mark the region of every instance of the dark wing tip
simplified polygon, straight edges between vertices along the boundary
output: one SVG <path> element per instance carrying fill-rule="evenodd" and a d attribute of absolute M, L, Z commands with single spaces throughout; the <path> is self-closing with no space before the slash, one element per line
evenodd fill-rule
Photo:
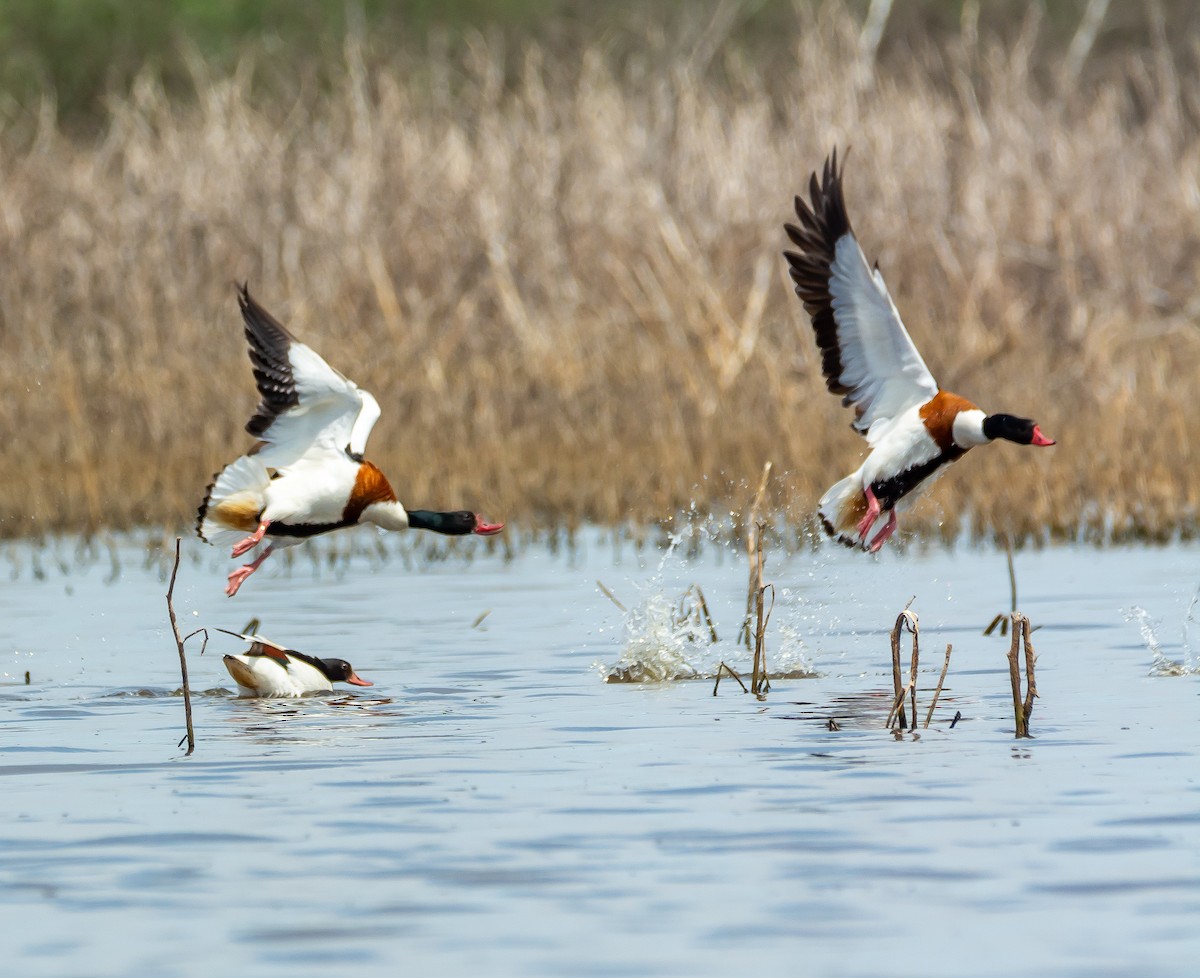
<path fill-rule="evenodd" d="M 805 217 L 809 217 L 813 224 L 812 231 L 820 230 L 830 246 L 846 233 L 853 233 L 845 206 L 843 186 L 844 180 L 844 157 L 841 166 L 838 165 L 838 153 L 835 146 L 826 158 L 820 172 L 812 171 L 809 181 L 809 195 L 811 206 L 800 196 L 795 197 L 794 203 L 798 217 L 807 224 Z"/>
<path fill-rule="evenodd" d="M 808 201 L 799 195 L 794 197 L 794 207 L 799 224 L 785 224 L 785 232 L 797 251 L 784 252 L 795 289 L 811 319 L 818 346 L 822 355 L 822 369 L 830 392 L 844 394 L 848 390 L 840 379 L 843 368 L 837 333 L 837 326 L 830 289 L 831 267 L 836 255 L 836 243 L 847 234 L 853 234 L 844 203 L 842 169 L 838 164 L 838 154 L 835 146 L 826 158 L 820 173 L 812 171 L 808 183 Z"/>
<path fill-rule="evenodd" d="M 242 283 L 237 289 L 239 309 L 242 315 L 256 385 L 262 400 L 253 417 L 247 422 L 245 430 L 254 437 L 261 437 L 280 414 L 299 404 L 288 351 L 294 338 L 283 325 L 269 313 L 249 294 L 248 283 Z"/>
<path fill-rule="evenodd" d="M 294 338 L 285 327 L 251 296 L 248 289 L 248 283 L 243 283 L 237 287 L 239 309 L 242 315 L 247 335 L 252 345 L 257 342 L 278 345 L 283 342 L 290 343 Z"/>

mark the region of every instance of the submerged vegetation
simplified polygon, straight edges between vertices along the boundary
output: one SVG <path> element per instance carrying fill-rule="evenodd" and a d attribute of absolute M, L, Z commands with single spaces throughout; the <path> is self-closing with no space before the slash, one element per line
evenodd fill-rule
<path fill-rule="evenodd" d="M 232 284 L 246 279 L 258 299 L 384 406 L 369 452 L 413 505 L 464 505 L 528 527 L 660 520 L 690 506 L 719 513 L 741 506 L 768 458 L 776 472 L 763 507 L 803 525 L 819 496 L 864 447 L 823 382 L 809 324 L 787 283 L 781 252 L 792 199 L 832 146 L 850 147 L 846 176 L 850 217 L 938 380 L 989 408 L 1033 415 L 1060 445 L 1036 459 L 1003 448 L 971 455 L 905 524 L 926 534 L 1106 540 L 1196 533 L 1200 522 L 1200 401 L 1189 395 L 1200 372 L 1200 67 L 1147 12 L 1145 43 L 1111 44 L 1082 70 L 1032 8 L 1006 32 L 966 15 L 954 30 L 913 38 L 906 57 L 876 57 L 860 43 L 861 15 L 837 4 L 790 8 L 770 55 L 734 36 L 739 5 L 708 7 L 706 20 L 615 49 L 607 35 L 563 44 L 464 31 L 463 42 L 387 59 L 354 29 L 324 62 L 322 84 L 260 84 L 272 71 L 268 54 L 244 55 L 228 69 L 188 48 L 186 93 L 149 68 L 108 96 L 97 127 L 76 129 L 46 99 L 33 123 L 9 112 L 0 134 L 0 421 L 5 429 L 0 534 L 187 523 L 212 473 L 249 444 L 241 428 L 256 404 Z"/>

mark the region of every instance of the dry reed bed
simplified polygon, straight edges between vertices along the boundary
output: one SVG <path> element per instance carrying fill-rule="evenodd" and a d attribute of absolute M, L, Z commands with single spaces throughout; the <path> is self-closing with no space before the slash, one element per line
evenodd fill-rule
<path fill-rule="evenodd" d="M 692 501 L 718 512 L 743 506 L 765 459 L 776 463 L 770 506 L 805 521 L 823 487 L 852 468 L 862 445 L 821 380 L 808 325 L 786 282 L 781 252 L 792 196 L 833 145 L 849 146 L 848 205 L 869 256 L 878 258 L 909 327 L 941 382 L 993 409 L 1034 416 L 1061 444 L 1046 454 L 1001 447 L 973 454 L 914 516 L 946 533 L 1116 536 L 1196 531 L 1200 502 L 1198 421 L 1200 209 L 1200 79 L 1177 68 L 1164 46 L 1111 58 L 1085 95 L 1034 82 L 1032 25 L 1014 46 L 969 39 L 929 48 L 867 80 L 852 19 L 835 6 L 797 18 L 793 57 L 767 72 L 725 46 L 704 66 L 686 52 L 648 51 L 617 63 L 598 45 L 577 59 L 477 42 L 465 59 L 368 69 L 352 43 L 333 90 L 265 104 L 253 94 L 249 66 L 232 77 L 209 77 L 197 63 L 195 102 L 169 101 L 149 74 L 113 106 L 106 133 L 90 142 L 63 134 L 49 112 L 33 143 L 0 131 L 0 416 L 5 432 L 0 531 L 7 535 L 103 525 L 184 524 L 210 474 L 248 442 L 240 430 L 255 401 L 231 283 L 246 278 L 257 297 L 384 404 L 370 453 L 414 505 L 467 505 L 524 524 L 661 519 Z"/>

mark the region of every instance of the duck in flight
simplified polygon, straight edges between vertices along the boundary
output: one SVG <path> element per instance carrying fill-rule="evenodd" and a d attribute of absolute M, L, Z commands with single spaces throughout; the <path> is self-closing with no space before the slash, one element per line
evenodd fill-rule
<path fill-rule="evenodd" d="M 343 681 L 356 686 L 371 687 L 373 683 L 360 677 L 346 660 L 336 658 L 322 659 L 284 647 L 258 634 L 245 634 L 219 629 L 223 632 L 252 643 L 244 654 L 223 656 L 225 667 L 238 686 L 241 697 L 298 697 L 309 693 L 332 691 L 334 681 Z"/>
<path fill-rule="evenodd" d="M 870 450 L 859 469 L 830 488 L 820 500 L 818 512 L 826 532 L 845 544 L 877 552 L 897 529 L 897 508 L 908 508 L 945 468 L 972 448 L 1001 438 L 1021 445 L 1054 446 L 1034 421 L 1005 414 L 989 415 L 967 399 L 940 389 L 907 332 L 877 266 L 869 266 L 850 225 L 843 196 L 843 183 L 835 149 L 826 160 L 822 175 L 811 174 L 808 202 L 798 195 L 794 203 L 799 225 L 784 226 L 796 251 L 785 252 L 795 289 L 812 321 L 827 387 L 855 409 L 854 428 L 866 437 Z M 880 517 L 887 516 L 882 526 L 871 535 Z"/>
<path fill-rule="evenodd" d="M 504 523 L 491 524 L 472 512 L 405 510 L 383 473 L 363 455 L 370 432 L 381 412 L 377 400 L 327 364 L 314 350 L 298 341 L 251 297 L 245 284 L 237 292 L 254 374 L 261 401 L 245 430 L 260 441 L 217 474 L 198 510 L 197 532 L 201 539 L 219 546 L 232 545 L 232 557 L 240 557 L 266 539 L 269 543 L 254 560 L 229 574 L 226 594 L 231 597 L 276 549 L 299 544 L 309 537 L 362 523 L 372 523 L 389 530 L 417 528 L 449 535 L 494 535 L 503 529 Z"/>

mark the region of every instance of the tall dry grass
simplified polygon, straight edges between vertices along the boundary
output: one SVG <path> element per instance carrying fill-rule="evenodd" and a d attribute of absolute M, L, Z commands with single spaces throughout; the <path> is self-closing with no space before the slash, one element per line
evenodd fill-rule
<path fill-rule="evenodd" d="M 846 178 L 852 219 L 940 382 L 990 408 L 1035 417 L 1061 444 L 1048 453 L 1002 446 L 971 453 L 908 522 L 945 532 L 1111 536 L 1195 533 L 1200 505 L 1200 328 L 1200 75 L 1178 65 L 1165 44 L 1111 56 L 1084 92 L 1054 80 L 1054 64 L 1034 60 L 1036 20 L 1010 45 L 966 32 L 870 70 L 860 57 L 856 22 L 839 6 L 798 17 L 777 64 L 766 70 L 705 29 L 694 44 L 658 44 L 616 59 L 599 42 L 575 59 L 533 45 L 514 51 L 478 38 L 463 61 L 436 57 L 369 69 L 351 41 L 334 88 L 265 103 L 254 96 L 252 64 L 219 78 L 194 61 L 195 101 L 170 101 L 148 73 L 120 100 L 101 139 L 70 138 L 47 112 L 34 140 L 0 131 L 0 422 L 5 430 L 0 528 L 8 536 L 66 528 L 187 523 L 210 475 L 249 442 L 240 429 L 256 403 L 232 288 L 237 279 L 334 364 L 376 394 L 385 410 L 369 449 L 408 503 L 470 507 L 523 524 L 662 519 L 692 502 L 720 513 L 744 505 L 765 459 L 775 461 L 772 503 L 804 521 L 824 487 L 853 468 L 863 444 L 821 381 L 813 340 L 780 258 L 792 196 L 833 145 L 851 146 Z"/>

